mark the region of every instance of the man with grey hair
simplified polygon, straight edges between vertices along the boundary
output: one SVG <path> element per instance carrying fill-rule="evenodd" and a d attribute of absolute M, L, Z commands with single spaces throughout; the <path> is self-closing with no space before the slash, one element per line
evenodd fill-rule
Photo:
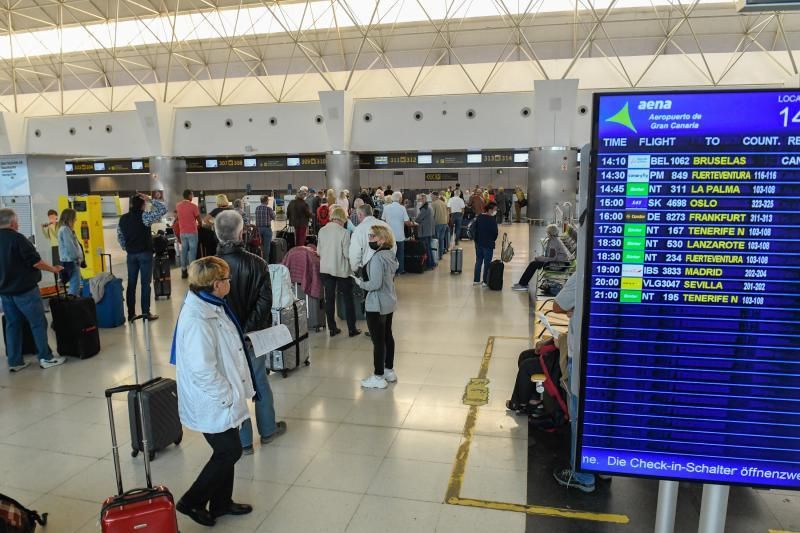
<path fill-rule="evenodd" d="M 261 258 L 246 251 L 244 242 L 242 241 L 243 219 L 236 211 L 229 210 L 219 213 L 214 222 L 215 231 L 219 241 L 217 256 L 224 260 L 230 267 L 230 291 L 225 299 L 239 323 L 243 333 L 265 329 L 272 325 L 272 290 L 267 263 Z M 267 444 L 279 436 L 286 432 L 286 422 L 276 422 L 273 396 L 266 373 L 266 357 L 257 357 L 249 350 L 247 355 L 255 377 L 254 385 L 257 393 L 255 404 L 256 422 L 262 445 Z M 252 423 L 249 419 L 241 426 L 240 437 L 244 454 L 253 454 L 253 438 Z"/>
<path fill-rule="evenodd" d="M 30 365 L 24 361 L 22 351 L 23 329 L 25 321 L 29 324 L 37 348 L 40 367 L 44 369 L 63 364 L 65 357 L 54 357 L 48 344 L 47 329 L 48 325 L 38 286 L 42 278 L 41 271 L 57 273 L 63 270 L 62 266 L 53 266 L 43 261 L 34 246 L 25 236 L 19 233 L 19 225 L 16 214 L 12 209 L 0 209 L 0 296 L 6 320 L 5 343 L 9 370 L 14 373 L 24 369 Z"/>
<path fill-rule="evenodd" d="M 369 204 L 364 204 L 356 210 L 359 223 L 352 233 L 349 251 L 349 258 L 352 270 L 358 274 L 360 268 L 366 264 L 376 252 L 369 247 L 369 235 L 372 227 L 378 225 L 386 227 L 391 230 L 391 226 L 385 222 L 377 219 L 373 215 L 373 209 Z M 392 248 L 392 253 L 397 253 L 396 243 Z"/>
<path fill-rule="evenodd" d="M 384 206 L 382 217 L 384 221 L 388 223 L 392 230 L 397 248 L 396 255 L 399 265 L 397 274 L 405 274 L 405 228 L 412 225 L 406 209 L 402 204 L 402 193 L 398 191 L 391 194 L 392 203 Z"/>
<path fill-rule="evenodd" d="M 528 285 L 537 270 L 541 269 L 551 264 L 559 264 L 566 265 L 572 261 L 573 257 L 560 238 L 560 229 L 558 225 L 551 224 L 546 227 L 547 239 L 544 246 L 545 250 L 545 256 L 536 256 L 529 264 L 523 274 L 518 283 L 513 285 L 511 289 L 520 292 L 528 292 Z"/>

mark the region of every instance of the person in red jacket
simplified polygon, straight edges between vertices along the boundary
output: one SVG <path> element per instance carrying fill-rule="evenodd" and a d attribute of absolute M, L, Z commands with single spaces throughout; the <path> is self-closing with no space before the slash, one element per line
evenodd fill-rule
<path fill-rule="evenodd" d="M 330 220 L 330 216 L 329 207 L 325 198 L 322 198 L 321 201 L 322 202 L 318 209 L 316 214 L 319 228 L 324 227 Z"/>

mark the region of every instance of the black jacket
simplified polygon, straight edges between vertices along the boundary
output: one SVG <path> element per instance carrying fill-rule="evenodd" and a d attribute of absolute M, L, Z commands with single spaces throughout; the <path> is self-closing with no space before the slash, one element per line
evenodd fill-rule
<path fill-rule="evenodd" d="M 310 208 L 304 199 L 296 198 L 288 204 L 286 211 L 287 217 L 289 224 L 296 228 L 306 226 L 312 217 L 312 214 Z"/>
<path fill-rule="evenodd" d="M 246 251 L 243 242 L 227 242 L 219 244 L 217 251 L 217 256 L 224 260 L 230 267 L 231 286 L 229 294 L 225 298 L 239 322 L 245 332 L 255 331 L 267 328 L 272 325 L 272 294 L 271 283 L 267 263 L 261 258 Z"/>

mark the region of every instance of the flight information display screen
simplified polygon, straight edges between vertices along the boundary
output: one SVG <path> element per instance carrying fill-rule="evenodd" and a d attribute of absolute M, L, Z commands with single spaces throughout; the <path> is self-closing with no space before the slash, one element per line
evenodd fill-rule
<path fill-rule="evenodd" d="M 582 341 L 581 388 L 577 462 L 582 471 L 753 486 L 800 488 L 800 90 L 762 91 L 609 94 L 595 95 L 592 169 L 590 183 Z"/>

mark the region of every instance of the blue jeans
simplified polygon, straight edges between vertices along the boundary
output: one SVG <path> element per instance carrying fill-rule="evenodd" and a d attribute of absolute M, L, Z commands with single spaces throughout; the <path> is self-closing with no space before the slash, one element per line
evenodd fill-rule
<path fill-rule="evenodd" d="M 129 316 L 135 316 L 137 278 L 141 278 L 141 304 L 142 314 L 148 314 L 150 311 L 150 301 L 151 283 L 153 268 L 153 251 L 146 251 L 137 253 L 131 253 L 127 254 L 128 283 L 126 291 L 126 295 L 127 307 Z"/>
<path fill-rule="evenodd" d="M 438 260 L 441 260 L 445 250 L 447 249 L 447 240 L 448 224 L 436 224 L 435 229 L 436 233 L 436 237 L 439 242 L 438 256 Z"/>
<path fill-rule="evenodd" d="M 427 256 L 427 268 L 433 268 L 436 263 L 433 256 L 432 245 L 431 241 L 433 237 L 427 236 L 429 237 L 420 237 L 419 239 L 424 245 L 426 250 Z"/>
<path fill-rule="evenodd" d="M 463 217 L 463 213 L 453 213 L 452 216 L 454 227 L 454 241 L 457 245 L 460 241 L 461 232 Z"/>
<path fill-rule="evenodd" d="M 396 257 L 399 263 L 399 267 L 398 268 L 397 273 L 401 274 L 405 273 L 405 256 L 404 252 L 405 248 L 405 241 L 397 241 L 396 243 L 397 249 L 396 253 Z"/>
<path fill-rule="evenodd" d="M 269 255 L 272 238 L 273 233 L 271 227 L 257 227 L 262 240 L 263 256 L 265 261 L 269 262 Z"/>
<path fill-rule="evenodd" d="M 488 280 L 488 269 L 493 257 L 493 248 L 476 246 L 476 260 L 474 272 L 474 282 L 478 282 L 482 281 L 487 284 Z M 483 275 L 481 280 L 481 268 L 483 265 Z"/>
<path fill-rule="evenodd" d="M 256 425 L 259 433 L 262 438 L 271 436 L 276 430 L 276 419 L 273 396 L 266 371 L 266 356 L 258 357 L 254 357 L 252 351 L 248 349 L 248 357 L 251 359 L 255 380 L 254 386 L 259 395 L 260 399 L 255 404 Z M 252 421 L 248 418 L 242 425 L 240 429 L 240 438 L 242 447 L 251 447 L 253 443 Z"/>
<path fill-rule="evenodd" d="M 62 280 L 64 283 L 68 283 L 68 294 L 75 296 L 80 296 L 81 288 L 81 279 L 80 268 L 78 264 L 71 261 L 61 262 L 64 269 L 61 273 Z"/>
<path fill-rule="evenodd" d="M 23 331 L 24 321 L 27 321 L 30 326 L 38 352 L 38 359 L 43 360 L 48 360 L 54 357 L 48 343 L 47 329 L 48 325 L 38 286 L 27 292 L 12 296 L 4 295 L 0 296 L 6 318 L 6 345 L 8 366 L 20 366 L 24 361 L 22 353 Z"/>
<path fill-rule="evenodd" d="M 191 263 L 197 258 L 198 244 L 198 233 L 188 233 L 186 234 L 181 234 L 181 262 L 182 270 L 186 271 Z"/>

